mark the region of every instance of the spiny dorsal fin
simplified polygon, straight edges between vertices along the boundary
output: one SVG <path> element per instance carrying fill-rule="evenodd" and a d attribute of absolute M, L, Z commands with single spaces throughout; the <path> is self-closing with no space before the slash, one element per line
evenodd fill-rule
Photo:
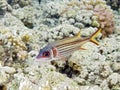
<path fill-rule="evenodd" d="M 80 30 L 76 35 L 76 37 L 81 38 L 81 35 Z"/>

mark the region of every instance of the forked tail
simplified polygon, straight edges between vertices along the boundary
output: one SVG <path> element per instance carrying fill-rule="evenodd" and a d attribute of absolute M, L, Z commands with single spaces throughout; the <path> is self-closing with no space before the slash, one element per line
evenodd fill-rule
<path fill-rule="evenodd" d="M 95 39 L 101 31 L 101 29 L 98 29 L 97 31 L 90 36 L 90 41 L 96 44 L 97 45 L 99 45 L 99 42 Z"/>

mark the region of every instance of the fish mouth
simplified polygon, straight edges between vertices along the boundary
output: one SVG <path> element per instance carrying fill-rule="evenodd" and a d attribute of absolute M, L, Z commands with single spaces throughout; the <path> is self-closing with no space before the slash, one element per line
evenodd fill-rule
<path fill-rule="evenodd" d="M 39 54 L 36 58 L 36 59 L 40 59 L 41 57 Z"/>
<path fill-rule="evenodd" d="M 36 58 L 36 60 L 40 61 L 40 60 L 44 61 L 45 60 L 49 60 L 49 58 L 43 57 L 42 58 L 39 54 Z"/>

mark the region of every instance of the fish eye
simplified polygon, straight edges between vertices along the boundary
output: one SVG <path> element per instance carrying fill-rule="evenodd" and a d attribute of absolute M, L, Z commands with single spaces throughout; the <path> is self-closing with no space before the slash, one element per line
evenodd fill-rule
<path fill-rule="evenodd" d="M 50 52 L 48 51 L 47 51 L 43 53 L 43 56 L 46 57 L 50 56 Z"/>

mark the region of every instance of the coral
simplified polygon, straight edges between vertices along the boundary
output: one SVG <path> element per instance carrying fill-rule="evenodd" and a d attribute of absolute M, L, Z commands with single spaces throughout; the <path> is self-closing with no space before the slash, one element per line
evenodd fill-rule
<path fill-rule="evenodd" d="M 6 66 L 2 67 L 2 68 L 6 73 L 10 74 L 14 74 L 16 72 L 15 68 Z"/>
<path fill-rule="evenodd" d="M 82 86 L 81 85 L 80 90 L 102 90 L 99 86 L 95 85 L 96 86 Z"/>
<path fill-rule="evenodd" d="M 20 6 L 23 7 L 31 4 L 31 0 L 20 0 L 19 3 Z"/>
<path fill-rule="evenodd" d="M 103 29 L 102 30 L 102 36 L 103 38 L 107 36 L 113 32 L 114 28 L 113 13 L 111 9 L 107 6 L 103 0 L 99 0 L 93 1 L 94 0 L 85 1 L 83 0 L 84 4 L 85 2 L 86 4 L 87 9 L 92 9 L 94 13 L 93 15 L 94 16 L 92 17 L 97 16 L 97 19 L 99 24 L 99 28 Z M 94 20 L 93 18 L 93 24 L 94 22 L 95 18 Z"/>
<path fill-rule="evenodd" d="M 3 56 L 5 56 L 5 52 L 3 47 L 4 46 L 0 45 L 0 60 L 2 60 L 0 63 L 3 65 L 2 61 L 3 61 L 5 57 Z"/>
<path fill-rule="evenodd" d="M 117 45 L 120 45 L 118 41 L 113 37 L 110 38 L 108 38 L 110 39 L 106 38 L 102 41 L 104 42 L 100 44 L 102 45 L 99 46 L 99 52 L 100 50 L 102 55 L 103 53 L 105 55 L 108 54 L 107 56 L 106 59 L 107 59 L 110 60 L 108 59 L 115 60 L 116 60 L 117 57 L 115 57 L 119 55 L 119 53 L 117 54 L 118 53 L 113 53 L 112 52 L 117 50 L 118 48 L 119 50 L 119 46 Z M 111 53 L 112 54 L 109 54 L 107 53 Z M 113 44 L 114 43 L 116 44 Z M 113 57 L 114 57 L 114 58 L 113 59 Z"/>
<path fill-rule="evenodd" d="M 120 45 L 114 37 L 110 37 L 112 38 L 106 38 L 102 41 L 98 47 L 95 45 L 91 43 L 87 43 L 82 47 L 87 49 L 88 50 L 78 51 L 74 52 L 74 53 L 70 59 L 68 61 L 68 66 L 75 70 L 77 70 L 77 73 L 72 72 L 72 77 L 70 78 L 73 78 L 78 84 L 83 85 L 87 85 L 89 82 L 89 84 L 93 83 L 99 85 L 100 85 L 101 89 L 106 90 L 106 89 L 109 90 L 111 87 L 109 83 L 110 82 L 104 81 L 103 82 L 103 77 L 105 80 L 107 79 L 112 76 L 109 76 L 115 72 L 118 72 L 119 70 L 119 61 L 116 61 L 119 56 L 119 52 L 115 53 L 116 52 L 114 51 L 119 49 L 119 45 Z M 117 82 L 112 88 L 115 87 L 116 89 L 118 85 L 119 87 L 119 85 Z M 102 51 L 98 51 L 102 49 L 104 51 L 100 52 Z M 115 43 L 116 44 L 111 44 L 111 43 Z M 104 48 L 104 49 L 101 48 L 105 47 Z M 66 73 L 67 75 L 67 70 Z M 113 80 L 115 80 L 114 78 Z M 105 52 L 106 51 L 108 52 Z"/>
<path fill-rule="evenodd" d="M 79 90 L 79 88 L 77 84 L 73 81 L 68 78 L 67 78 L 63 75 L 59 73 L 55 72 L 50 72 L 52 73 L 47 73 L 49 74 L 45 75 L 45 77 L 41 79 L 39 84 L 41 84 L 39 85 L 43 88 L 47 87 L 45 88 L 55 89 L 53 88 L 58 89 L 64 88 L 62 89 L 64 90 L 68 89 L 67 88 L 71 90 L 75 89 L 73 90 Z M 45 86 L 42 86 L 41 82 L 42 84 L 43 82 Z M 46 87 L 45 83 L 49 83 L 48 84 Z M 51 87 L 48 87 L 49 86 Z"/>
<path fill-rule="evenodd" d="M 47 2 L 46 6 L 42 6 L 42 7 L 44 10 L 43 14 L 46 18 L 47 17 L 51 18 L 49 17 L 54 18 L 56 17 L 57 19 L 57 14 L 59 19 L 60 8 L 61 10 L 62 6 L 62 4 L 61 6 L 62 2 L 57 3 L 59 2 L 54 3 L 53 1 L 48 3 Z"/>
<path fill-rule="evenodd" d="M 39 5 L 38 0 L 0 0 L 0 9 L 6 13 L 0 20 L 0 80 L 0 89 L 21 90 L 64 90 L 120 90 L 120 75 L 119 70 L 120 72 L 120 35 L 119 37 L 120 32 L 119 25 L 120 27 L 119 18 L 119 12 L 114 11 L 114 17 L 115 27 L 114 34 L 110 35 L 104 39 L 100 39 L 101 34 L 95 39 L 99 41 L 99 46 L 98 46 L 91 42 L 88 42 L 82 46 L 85 50 L 81 50 L 75 51 L 67 61 L 62 60 L 50 62 L 40 62 L 42 63 L 36 61 L 36 56 L 41 48 L 49 42 L 69 37 L 75 36 L 79 31 L 83 38 L 89 36 L 93 33 L 100 28 L 102 28 L 102 34 L 104 31 L 103 37 L 113 32 L 112 27 L 109 32 L 107 30 L 113 22 L 112 21 L 113 16 L 112 11 L 109 6 L 107 6 L 104 0 L 41 0 L 41 3 Z M 12 6 L 12 12 L 8 12 L 8 6 Z M 111 20 L 107 17 L 110 13 Z M 106 26 L 108 26 L 106 30 Z"/>
<path fill-rule="evenodd" d="M 29 6 L 27 7 L 20 8 L 16 10 L 15 10 L 12 12 L 14 16 L 21 20 L 25 26 L 29 28 L 33 28 L 33 14 L 34 16 L 33 8 Z M 30 11 L 31 11 L 31 12 L 30 13 Z"/>
<path fill-rule="evenodd" d="M 11 83 L 10 81 L 7 85 L 7 88 L 12 89 L 17 89 L 19 88 L 20 90 L 24 90 L 22 89 L 26 90 L 30 89 L 31 90 L 31 89 L 38 90 L 38 89 L 43 90 L 48 89 L 46 90 L 55 89 L 59 89 L 63 88 L 63 90 L 67 90 L 68 87 L 70 90 L 72 89 L 79 90 L 79 86 L 72 80 L 71 80 L 67 77 L 66 76 L 61 74 L 57 72 L 56 73 L 55 67 L 52 67 L 54 66 L 48 64 L 44 64 L 40 65 L 35 63 L 34 64 L 32 63 L 28 65 L 31 65 L 26 67 L 25 69 L 25 67 L 20 71 L 19 69 L 18 72 L 19 73 L 14 74 L 14 81 L 13 79 Z M 17 68 L 18 70 L 18 66 Z"/>
<path fill-rule="evenodd" d="M 6 10 L 7 8 L 7 4 L 6 0 L 1 0 L 0 3 L 0 10 Z"/>
<path fill-rule="evenodd" d="M 118 62 L 114 62 L 112 65 L 113 72 L 114 71 L 120 71 L 120 63 Z"/>
<path fill-rule="evenodd" d="M 119 28 L 120 24 L 120 19 L 119 21 L 120 17 L 120 12 L 119 14 L 120 11 L 116 12 L 118 11 L 114 11 L 114 16 L 115 28 L 115 32 L 116 34 L 120 34 L 120 26 Z"/>
<path fill-rule="evenodd" d="M 111 9 L 106 5 L 105 1 L 101 0 L 93 0 L 85 1 L 87 0 L 82 0 L 80 1 L 71 1 L 71 2 L 66 5 L 68 5 L 66 9 L 61 12 L 61 14 L 63 17 L 72 18 L 70 17 L 74 18 L 78 16 L 75 15 L 79 15 L 79 18 L 76 19 L 76 21 L 80 19 L 81 21 L 79 22 L 83 23 L 84 26 L 85 24 L 85 27 L 89 26 L 93 26 L 99 28 L 103 29 L 102 30 L 102 36 L 103 38 L 107 36 L 113 32 L 114 28 L 113 13 Z M 81 11 L 83 11 L 87 12 L 87 15 L 86 15 Z M 77 12 L 82 12 L 83 16 L 82 16 L 80 15 L 82 14 Z M 70 15 L 69 16 L 69 12 L 71 14 L 72 13 L 73 15 L 72 16 Z M 77 13 L 74 13 L 70 10 L 73 10 L 75 12 Z M 90 16 L 87 16 L 88 15 Z M 81 18 L 82 17 L 84 18 Z"/>
<path fill-rule="evenodd" d="M 74 25 L 65 24 L 61 24 L 63 25 L 60 25 L 47 31 L 43 31 L 42 33 L 43 39 L 50 42 L 58 39 L 62 39 L 62 38 L 76 35 L 79 31 L 79 29 L 78 28 L 73 26 Z"/>
<path fill-rule="evenodd" d="M 6 0 L 1 0 L 0 3 L 0 15 L 5 15 L 6 11 L 12 11 L 12 9 L 10 5 L 8 4 Z"/>
<path fill-rule="evenodd" d="M 2 86 L 3 85 L 3 87 L 6 87 L 6 85 L 10 81 L 10 74 L 13 75 L 16 71 L 15 68 L 12 67 L 8 67 L 8 66 L 2 66 L 0 62 L 0 86 Z M 5 85 L 5 86 L 4 85 Z"/>
<path fill-rule="evenodd" d="M 25 79 L 25 80 L 20 82 L 19 90 L 32 90 L 36 88 L 33 88 L 33 85 L 29 80 Z"/>
<path fill-rule="evenodd" d="M 107 79 L 110 85 L 115 85 L 120 82 L 120 75 L 118 73 L 114 73 L 110 75 Z"/>
<path fill-rule="evenodd" d="M 31 0 L 8 0 L 8 4 L 9 4 L 14 8 L 15 8 L 18 7 L 16 8 L 20 7 L 24 7 L 30 5 L 31 5 Z"/>
<path fill-rule="evenodd" d="M 100 24 L 99 28 L 103 29 L 102 30 L 102 36 L 103 38 L 107 36 L 112 33 L 113 33 L 114 27 L 113 15 L 112 10 L 111 10 L 108 8 L 101 5 L 97 5 L 96 7 L 95 5 L 94 11 L 94 15 L 98 17 L 98 19 L 97 19 Z"/>
<path fill-rule="evenodd" d="M 91 18 L 93 14 L 93 11 L 91 10 L 88 11 L 88 10 L 82 7 L 83 5 L 82 1 L 76 1 L 72 0 L 71 2 L 65 3 L 67 4 L 63 7 L 66 7 L 62 9 L 60 13 L 61 18 L 60 19 L 61 22 L 64 23 L 68 23 L 75 26 L 76 27 L 80 28 L 81 29 L 82 28 L 91 26 L 92 22 L 92 19 Z M 75 22 L 71 22 L 71 20 L 73 21 Z"/>
<path fill-rule="evenodd" d="M 30 33 L 26 33 L 21 36 L 22 40 L 22 41 L 27 43 L 28 42 L 31 40 L 32 35 L 28 34 Z"/>
<path fill-rule="evenodd" d="M 103 80 L 100 85 L 100 87 L 104 90 L 110 90 L 107 80 Z"/>
<path fill-rule="evenodd" d="M 80 30 L 81 37 L 82 36 L 86 36 L 87 37 L 92 35 L 97 29 L 96 27 L 91 27 L 87 28 L 84 28 Z M 98 35 L 98 37 L 99 37 L 99 36 Z"/>
<path fill-rule="evenodd" d="M 107 4 L 111 6 L 112 9 L 116 10 L 120 9 L 120 1 L 118 0 L 105 0 Z"/>
<path fill-rule="evenodd" d="M 4 71 L 0 70 L 0 85 L 4 85 L 3 84 L 8 82 L 9 78 L 9 74 L 6 74 Z"/>
<path fill-rule="evenodd" d="M 16 36 L 9 31 L 11 30 L 0 30 L 1 37 L 0 41 L 1 39 L 4 50 L 2 53 L 4 53 L 3 59 L 2 59 L 4 63 L 9 62 L 10 62 L 16 59 L 20 60 L 24 60 L 27 56 L 27 51 L 26 53 L 27 48 L 25 44 L 22 40 L 21 37 Z"/>
<path fill-rule="evenodd" d="M 54 4 L 54 1 L 50 1 L 52 2 L 42 4 L 41 8 L 40 9 L 42 8 L 44 12 L 41 12 L 42 18 L 40 18 L 40 22 L 41 20 L 40 24 L 42 21 L 43 24 L 50 27 L 50 28 L 53 27 L 54 27 L 60 24 L 59 17 L 60 19 L 60 15 L 59 15 L 63 2 L 59 1 L 60 2 L 55 2 Z M 44 4 L 45 4 L 45 5 L 44 6 Z M 40 10 L 39 9 L 39 11 L 40 11 Z M 37 12 L 37 14 L 38 14 L 38 13 Z"/>

